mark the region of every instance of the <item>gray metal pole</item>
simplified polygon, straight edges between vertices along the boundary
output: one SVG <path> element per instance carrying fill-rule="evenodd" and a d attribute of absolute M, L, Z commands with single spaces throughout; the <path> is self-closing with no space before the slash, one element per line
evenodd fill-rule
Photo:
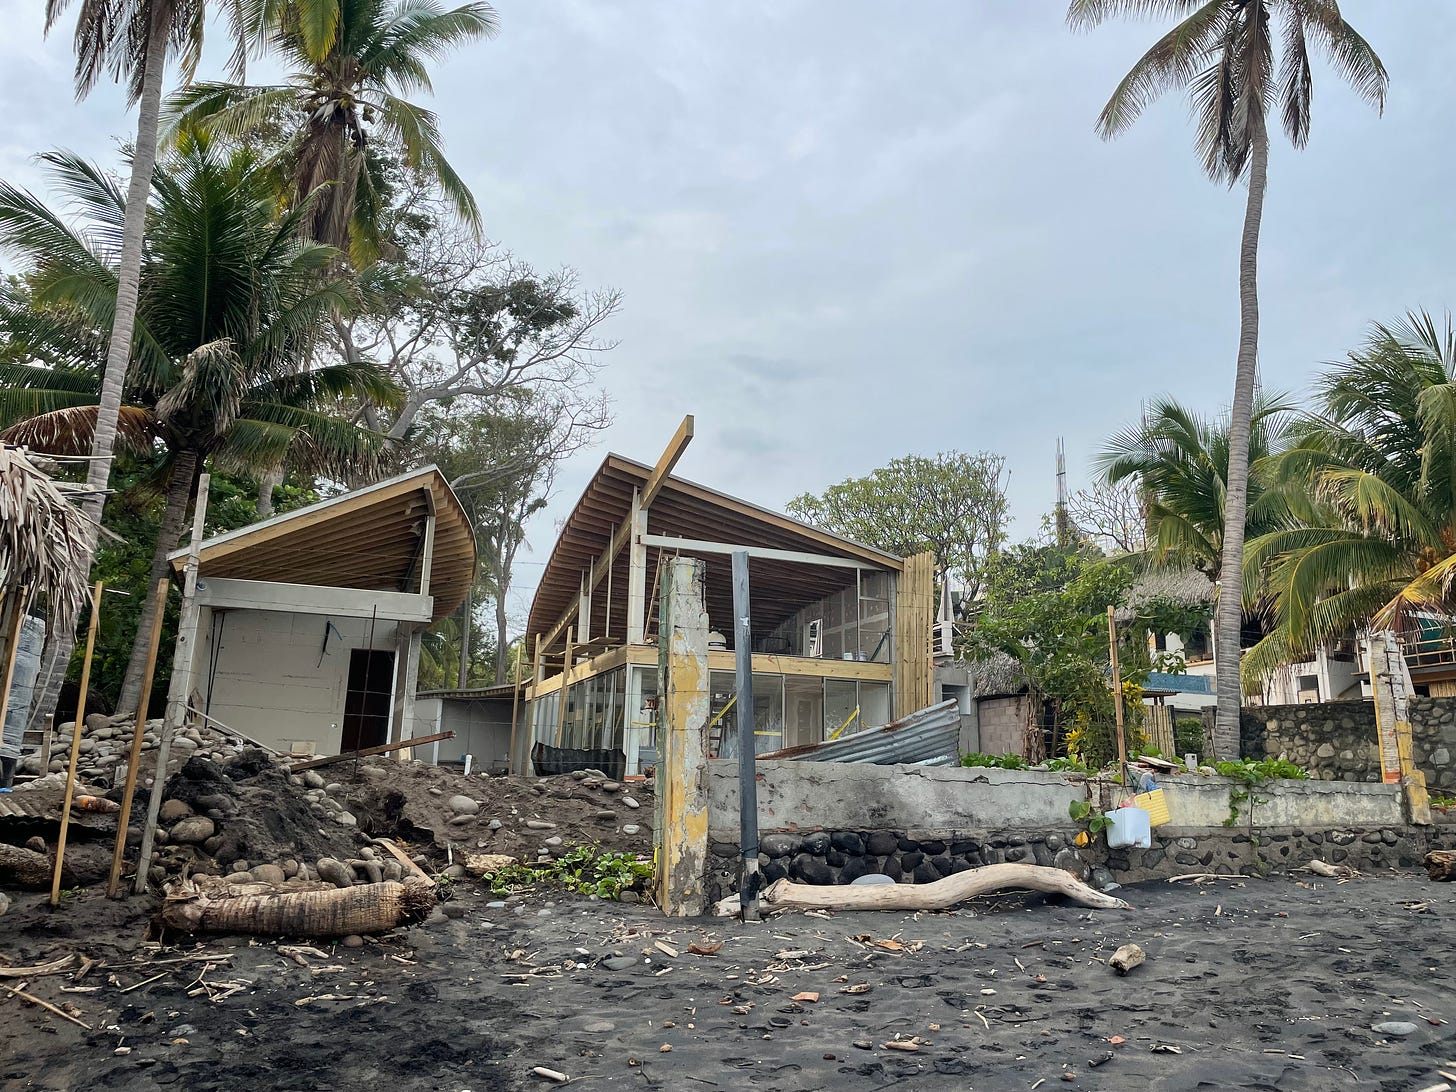
<path fill-rule="evenodd" d="M 758 893 L 759 883 L 759 845 L 756 786 L 754 718 L 750 608 L 749 554 L 745 550 L 732 553 L 732 571 L 736 673 L 739 773 L 741 870 L 740 893 L 743 921 L 759 921 Z"/>

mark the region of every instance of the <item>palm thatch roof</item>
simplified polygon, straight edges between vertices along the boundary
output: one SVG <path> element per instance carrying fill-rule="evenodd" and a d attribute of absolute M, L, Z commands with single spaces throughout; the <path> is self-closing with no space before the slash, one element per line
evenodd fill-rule
<path fill-rule="evenodd" d="M 985 658 L 977 660 L 972 664 L 974 695 L 978 698 L 1012 696 L 1025 692 L 1028 688 L 1027 678 L 1020 662 L 1008 653 L 998 651 Z"/>
<path fill-rule="evenodd" d="M 53 627 L 63 629 L 73 625 L 82 604 L 86 601 L 90 551 L 86 517 L 69 501 L 64 483 L 58 483 L 31 462 L 24 449 L 0 444 L 0 592 L 11 593 L 27 588 L 27 598 L 45 594 Z"/>
<path fill-rule="evenodd" d="M 1163 602 L 1183 607 L 1205 606 L 1212 610 L 1215 598 L 1215 585 L 1203 572 L 1190 567 L 1156 566 L 1147 569 L 1139 574 L 1129 593 L 1127 602 L 1118 609 L 1116 616 L 1119 623 L 1129 622 L 1142 614 L 1142 608 L 1153 603 Z"/>

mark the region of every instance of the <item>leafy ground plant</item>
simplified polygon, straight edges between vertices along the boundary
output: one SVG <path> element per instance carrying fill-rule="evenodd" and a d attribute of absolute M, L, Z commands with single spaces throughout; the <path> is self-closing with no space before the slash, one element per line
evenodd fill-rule
<path fill-rule="evenodd" d="M 1022 770 L 1030 767 L 1027 761 L 1022 755 L 1012 754 L 996 755 L 974 752 L 962 756 L 960 762 L 961 767 L 983 767 L 1013 770 Z"/>
<path fill-rule="evenodd" d="M 544 882 L 556 883 L 575 893 L 616 900 L 624 890 L 649 887 L 654 872 L 652 862 L 639 860 L 635 855 L 600 850 L 592 845 L 574 846 L 552 861 L 535 864 L 516 864 L 497 871 L 490 876 L 491 892 L 497 895 L 510 895 Z"/>

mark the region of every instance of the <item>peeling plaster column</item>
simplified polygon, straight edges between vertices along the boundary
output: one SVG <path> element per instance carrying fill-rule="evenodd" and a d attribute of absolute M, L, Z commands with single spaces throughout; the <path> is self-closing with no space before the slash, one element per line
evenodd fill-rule
<path fill-rule="evenodd" d="M 675 558 L 664 570 L 660 614 L 660 707 L 657 745 L 656 883 L 658 904 L 670 915 L 695 916 L 706 911 L 705 882 L 708 829 L 707 728 L 709 705 L 708 639 L 709 623 L 704 601 L 705 564 L 699 559 Z"/>

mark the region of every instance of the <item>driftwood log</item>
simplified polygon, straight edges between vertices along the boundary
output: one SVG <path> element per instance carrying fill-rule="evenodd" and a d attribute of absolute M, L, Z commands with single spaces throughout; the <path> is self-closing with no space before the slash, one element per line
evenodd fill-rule
<path fill-rule="evenodd" d="M 1109 965 L 1120 975 L 1125 975 L 1145 961 L 1146 953 L 1139 945 L 1131 943 L 1120 946 L 1109 960 Z"/>
<path fill-rule="evenodd" d="M 1094 909 L 1129 909 L 1129 904 L 1086 885 L 1063 869 L 1026 864 L 1006 863 L 968 870 L 926 884 L 812 885 L 781 879 L 769 885 L 760 895 L 760 906 L 766 911 L 785 909 L 875 910 L 926 910 L 947 909 L 976 896 L 1005 890 L 1018 889 L 1061 894 L 1079 904 Z M 720 901 L 715 908 L 717 916 L 735 916 L 739 911 L 739 896 L 735 894 Z"/>
<path fill-rule="evenodd" d="M 1430 879 L 1448 882 L 1456 878 L 1456 851 L 1444 850 L 1435 850 L 1428 853 L 1423 860 Z"/>
<path fill-rule="evenodd" d="M 434 886 L 414 881 L 409 883 L 383 882 L 344 888 L 260 894 L 229 894 L 215 889 L 205 890 L 187 881 L 177 887 L 165 900 L 159 914 L 160 925 L 184 933 L 228 933 L 320 937 L 337 937 L 378 933 L 425 919 L 437 902 Z"/>

